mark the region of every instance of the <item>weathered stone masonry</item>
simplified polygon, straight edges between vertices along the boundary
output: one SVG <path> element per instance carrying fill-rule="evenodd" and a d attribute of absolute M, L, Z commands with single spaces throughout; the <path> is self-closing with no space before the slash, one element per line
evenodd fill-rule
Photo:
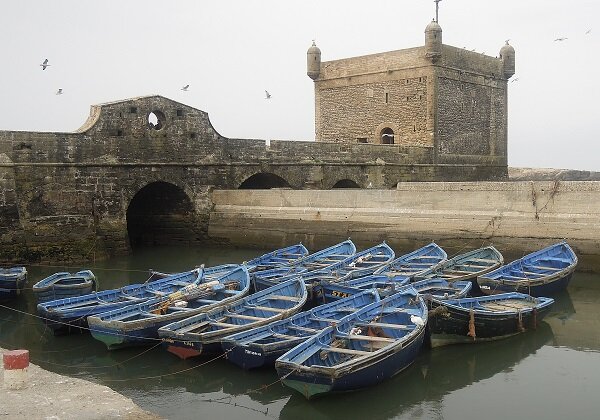
<path fill-rule="evenodd" d="M 329 189 L 344 183 L 359 187 L 392 188 L 400 181 L 498 179 L 504 176 L 507 167 L 484 164 L 434 164 L 432 147 L 413 146 L 274 141 L 267 147 L 264 140 L 227 139 L 214 130 L 206 113 L 159 96 L 151 96 L 93 106 L 88 121 L 75 133 L 51 133 L 0 131 L 0 259 L 6 261 L 22 260 L 100 258 L 129 251 L 131 241 L 154 243 L 165 241 L 189 243 L 206 240 L 209 212 L 212 206 L 209 193 L 213 189 L 239 188 L 245 183 L 250 187 L 288 186 L 294 189 Z M 162 126 L 157 130 L 148 123 L 150 112 L 160 116 Z M 249 182 L 258 174 L 269 175 L 257 183 Z M 132 230 L 141 236 L 131 239 Z M 277 179 L 281 184 L 269 183 Z"/>

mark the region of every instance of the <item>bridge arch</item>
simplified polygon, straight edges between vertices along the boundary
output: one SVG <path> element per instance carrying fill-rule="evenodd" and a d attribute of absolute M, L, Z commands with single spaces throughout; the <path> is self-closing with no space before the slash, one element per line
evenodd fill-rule
<path fill-rule="evenodd" d="M 249 177 L 242 182 L 238 188 L 239 189 L 260 189 L 283 188 L 291 188 L 290 184 L 283 178 L 275 174 L 271 173 L 267 173 L 261 172 L 262 173 L 257 173 Z"/>
<path fill-rule="evenodd" d="M 360 188 L 360 186 L 354 181 L 350 179 L 342 179 L 338 181 L 330 188 L 335 189 L 343 189 Z"/>
<path fill-rule="evenodd" d="M 182 245 L 189 244 L 197 240 L 195 233 L 195 212 L 193 202 L 183 189 L 171 183 L 162 181 L 154 181 L 139 189 L 129 203 L 126 213 L 127 229 L 130 245 L 132 249 L 148 246 L 163 245 Z"/>

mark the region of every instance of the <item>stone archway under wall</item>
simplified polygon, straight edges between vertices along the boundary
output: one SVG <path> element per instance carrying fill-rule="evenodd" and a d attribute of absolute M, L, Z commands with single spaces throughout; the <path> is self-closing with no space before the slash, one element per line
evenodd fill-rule
<path fill-rule="evenodd" d="M 332 189 L 350 189 L 354 188 L 355 189 L 360 188 L 360 187 L 355 181 L 348 179 L 344 179 L 337 181 L 332 187 Z"/>
<path fill-rule="evenodd" d="M 173 184 L 162 181 L 157 181 L 148 184 L 139 190 L 133 197 L 128 206 L 126 214 L 128 238 L 132 249 L 151 246 L 176 245 L 188 245 L 199 241 L 196 229 L 196 218 L 194 206 L 191 200 L 184 190 Z"/>
<path fill-rule="evenodd" d="M 241 183 L 238 189 L 261 189 L 284 188 L 291 188 L 290 184 L 283 178 L 279 176 L 272 173 L 265 173 L 261 172 L 253 175 L 249 177 Z"/>

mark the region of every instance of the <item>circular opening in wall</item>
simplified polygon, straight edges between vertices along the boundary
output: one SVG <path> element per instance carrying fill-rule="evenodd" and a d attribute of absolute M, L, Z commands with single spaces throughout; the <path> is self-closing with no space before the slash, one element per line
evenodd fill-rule
<path fill-rule="evenodd" d="M 148 114 L 148 124 L 149 128 L 156 130 L 161 130 L 165 125 L 166 120 L 165 115 L 161 111 L 155 110 Z"/>

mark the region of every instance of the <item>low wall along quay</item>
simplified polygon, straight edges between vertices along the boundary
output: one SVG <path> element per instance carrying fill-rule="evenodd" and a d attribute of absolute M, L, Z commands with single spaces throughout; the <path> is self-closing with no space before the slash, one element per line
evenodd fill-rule
<path fill-rule="evenodd" d="M 564 238 L 573 247 L 579 258 L 579 269 L 600 272 L 600 182 L 588 181 L 530 181 L 525 182 L 437 182 L 399 183 L 394 190 L 345 189 L 341 190 L 216 190 L 212 192 L 213 209 L 210 215 L 208 236 L 225 240 L 235 245 L 271 246 L 300 241 L 311 249 L 350 237 L 358 244 L 370 245 L 383 240 L 398 250 L 407 250 L 432 239 L 445 248 L 450 255 L 490 243 L 496 246 L 508 259 L 521 256 Z"/>

